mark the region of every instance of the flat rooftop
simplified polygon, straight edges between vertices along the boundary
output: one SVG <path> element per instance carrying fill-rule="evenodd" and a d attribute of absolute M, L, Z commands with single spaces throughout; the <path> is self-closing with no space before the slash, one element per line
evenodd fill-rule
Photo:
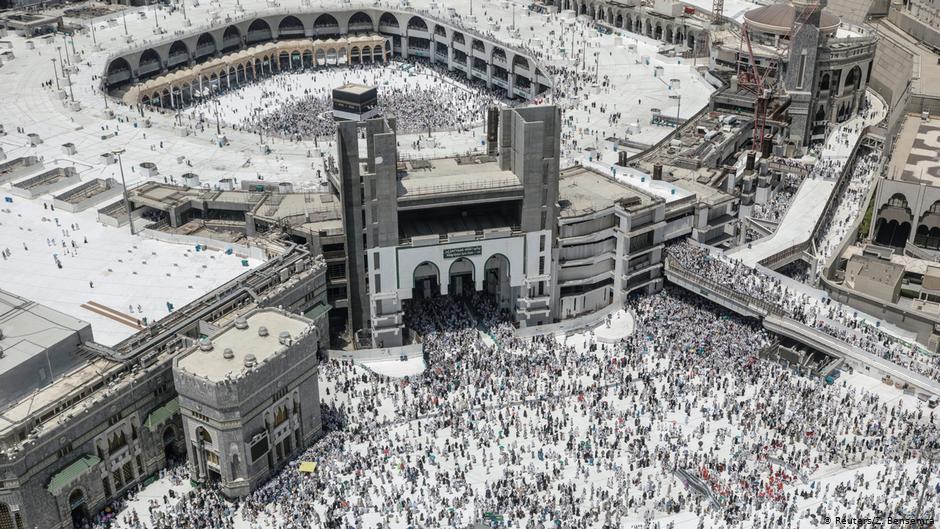
<path fill-rule="evenodd" d="M 121 368 L 121 364 L 101 357 L 94 357 L 70 372 L 56 379 L 53 383 L 18 400 L 7 408 L 0 411 L 0 439 L 4 437 L 9 434 L 11 428 L 18 427 L 28 420 L 36 418 L 68 396 L 79 394 L 97 381 L 104 381 L 113 370 Z M 76 405 L 84 409 L 90 409 L 101 404 L 101 392 L 91 393 L 88 398 Z M 49 426 L 63 420 L 68 420 L 72 413 L 59 415 Z M 1 439 L 0 451 L 8 447 Z"/>
<path fill-rule="evenodd" d="M 922 120 L 920 116 L 910 115 L 905 118 L 898 136 L 891 159 L 889 170 L 889 175 L 891 179 L 915 183 L 924 183 L 931 186 L 940 186 L 940 119 L 933 118 L 926 121 Z"/>
<path fill-rule="evenodd" d="M 428 160 L 405 161 L 406 172 L 399 182 L 399 197 L 412 197 L 437 194 L 460 193 L 488 190 L 521 188 L 521 183 L 518 177 L 510 171 L 501 170 L 498 161 L 495 157 L 479 157 L 466 158 L 444 158 Z"/>
<path fill-rule="evenodd" d="M 178 360 L 178 367 L 187 372 L 214 382 L 219 382 L 229 378 L 238 378 L 245 370 L 245 360 L 249 355 L 253 355 L 257 364 L 274 357 L 287 349 L 279 342 L 279 333 L 287 331 L 295 341 L 313 323 L 301 317 L 290 315 L 275 309 L 261 309 L 246 315 L 248 328 L 238 330 L 233 323 L 211 338 L 212 347 L 211 351 L 203 351 L 198 346 Z M 264 326 L 268 332 L 266 336 L 261 336 L 258 330 Z M 229 348 L 232 352 L 232 358 L 225 358 L 224 354 Z"/>
<path fill-rule="evenodd" d="M 377 87 L 354 83 L 350 83 L 334 89 L 338 91 L 346 92 L 351 94 L 360 95 L 367 94 L 368 92 L 376 90 Z"/>
<path fill-rule="evenodd" d="M 271 194 L 257 205 L 254 214 L 258 217 L 272 219 L 288 219 L 302 216 L 313 222 L 341 220 L 342 216 L 340 199 L 331 193 L 327 192 L 307 192 L 299 193 Z"/>
<path fill-rule="evenodd" d="M 619 200 L 624 206 L 624 210 L 652 205 L 655 201 L 652 195 L 626 185 L 589 168 L 581 167 L 572 167 L 561 172 L 559 183 L 559 199 L 562 204 L 562 216 L 574 216 L 602 210 L 614 206 Z"/>
<path fill-rule="evenodd" d="M 0 290 L 0 347 L 4 355 L 0 359 L 0 375 L 36 355 L 40 354 L 78 332 L 87 330 L 89 339 L 91 335 L 90 324 L 86 322 L 10 293 Z"/>
<path fill-rule="evenodd" d="M 909 52 L 913 63 L 912 81 L 912 93 L 933 96 L 940 96 L 940 54 L 923 44 L 914 37 L 906 33 L 891 22 L 886 17 L 872 22 L 877 26 L 878 33 L 881 38 L 896 44 Z"/>

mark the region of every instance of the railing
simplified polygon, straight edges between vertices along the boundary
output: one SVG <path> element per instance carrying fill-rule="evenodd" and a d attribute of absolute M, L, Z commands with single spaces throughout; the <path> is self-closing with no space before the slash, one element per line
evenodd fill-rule
<path fill-rule="evenodd" d="M 842 192 L 851 180 L 851 174 L 854 167 L 854 160 L 857 155 L 859 147 L 863 145 L 863 140 L 873 126 L 869 125 L 863 128 L 845 161 L 833 191 L 828 198 L 823 210 L 816 222 L 807 241 L 798 244 L 767 257 L 759 261 L 760 264 L 769 268 L 773 268 L 775 264 L 795 254 L 808 250 L 819 238 L 820 229 L 824 221 L 829 220 L 834 213 L 839 204 Z M 884 102 L 883 98 L 872 90 L 872 94 Z"/>
<path fill-rule="evenodd" d="M 749 308 L 765 316 L 770 315 L 775 315 L 785 319 L 789 317 L 784 310 L 778 306 L 771 303 L 742 294 L 741 294 L 692 272 L 677 264 L 671 257 L 667 257 L 664 262 L 664 269 L 670 273 L 680 277 L 696 284 L 704 286 L 714 293 L 733 301 L 738 304 Z"/>
<path fill-rule="evenodd" d="M 484 183 L 469 183 L 447 184 L 417 186 L 412 190 L 406 189 L 400 190 L 398 197 L 412 197 L 448 193 L 475 191 L 487 191 L 497 189 L 521 187 L 521 185 L 517 179 L 502 179 Z"/>
<path fill-rule="evenodd" d="M 653 145 L 646 149 L 632 156 L 628 157 L 627 162 L 629 164 L 642 161 L 648 156 L 655 152 L 664 145 L 671 141 L 676 135 L 688 128 L 709 110 L 707 105 L 698 112 L 686 120 L 663 138 Z"/>
<path fill-rule="evenodd" d="M 500 232 L 492 231 L 488 233 L 483 230 L 476 230 L 474 233 L 474 238 L 471 240 L 483 240 L 487 238 L 486 236 L 500 234 Z M 399 246 L 412 246 L 413 237 L 404 237 L 399 239 Z M 438 244 L 446 244 L 450 242 L 450 234 L 438 234 Z M 518 225 L 508 226 L 510 230 L 510 236 L 522 234 L 521 226 Z M 454 243 L 465 242 L 470 239 L 462 239 L 458 241 L 454 241 Z M 432 233 L 425 237 L 433 237 Z"/>

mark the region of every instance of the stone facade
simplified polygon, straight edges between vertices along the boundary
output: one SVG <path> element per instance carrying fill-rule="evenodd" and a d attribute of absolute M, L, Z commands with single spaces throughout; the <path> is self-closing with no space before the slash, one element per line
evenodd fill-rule
<path fill-rule="evenodd" d="M 89 518 L 130 488 L 135 487 L 166 466 L 168 459 L 186 457 L 185 437 L 172 369 L 174 359 L 196 335 L 218 329 L 217 323 L 236 311 L 281 305 L 300 312 L 325 300 L 325 263 L 298 246 L 273 259 L 247 275 L 239 277 L 176 311 L 147 329 L 110 348 L 91 343 L 88 348 L 93 354 L 84 364 L 28 398 L 4 410 L 0 431 L 0 527 L 18 529 L 35 528 L 72 529 L 74 519 Z M 318 330 L 303 337 L 306 350 L 317 351 Z M 305 430 L 300 442 L 309 442 L 317 432 Z M 325 326 L 325 315 L 321 313 L 315 325 Z M 302 394 L 312 394 L 308 388 Z"/>
<path fill-rule="evenodd" d="M 485 82 L 489 88 L 497 87 L 506 91 L 508 97 L 530 99 L 550 89 L 552 82 L 530 52 L 508 46 L 490 37 L 458 27 L 448 21 L 407 11 L 369 9 L 357 11 L 336 9 L 327 13 L 294 11 L 280 14 L 256 15 L 232 21 L 208 31 L 165 39 L 147 47 L 117 54 L 111 58 L 102 78 L 102 87 L 108 89 L 129 83 L 137 83 L 164 76 L 179 68 L 188 68 L 267 43 L 287 42 L 291 39 L 324 40 L 360 36 L 379 35 L 391 44 L 384 52 L 405 58 L 414 57 L 430 60 L 473 79 Z M 230 78 L 233 72 L 229 67 L 226 73 Z M 237 64 L 234 74 L 238 80 Z"/>
<path fill-rule="evenodd" d="M 231 497 L 245 496 L 321 434 L 317 371 L 318 333 L 313 321 L 276 309 L 260 309 L 242 316 L 174 361 L 174 381 L 180 399 L 189 465 L 193 475 L 206 482 L 219 481 L 222 492 Z M 216 341 L 233 346 L 234 350 L 212 345 Z M 262 356 L 273 347 L 278 348 L 272 356 Z M 283 329 L 288 328 L 301 329 L 299 335 Z"/>

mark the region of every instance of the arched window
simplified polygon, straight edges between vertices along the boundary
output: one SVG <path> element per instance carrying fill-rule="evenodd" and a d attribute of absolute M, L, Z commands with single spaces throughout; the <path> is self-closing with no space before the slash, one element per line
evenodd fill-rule
<path fill-rule="evenodd" d="M 908 207 L 908 203 L 904 195 L 899 193 L 895 193 L 888 201 L 888 205 L 893 207 L 906 208 Z"/>
<path fill-rule="evenodd" d="M 275 410 L 274 423 L 275 428 L 279 426 L 285 422 L 288 418 L 288 411 L 286 406 L 280 406 Z"/>
<path fill-rule="evenodd" d="M 384 13 L 380 18 L 380 26 L 386 26 L 398 28 L 399 27 L 399 23 L 396 17 L 390 13 Z"/>
<path fill-rule="evenodd" d="M 408 23 L 408 28 L 416 30 L 427 31 L 428 29 L 426 22 L 421 18 L 417 16 L 413 16 Z"/>
<path fill-rule="evenodd" d="M 108 449 L 110 454 L 114 454 L 114 453 L 122 448 L 127 445 L 126 436 L 122 429 L 113 433 L 109 436 L 108 443 Z"/>
<path fill-rule="evenodd" d="M 13 513 L 7 504 L 0 503 L 0 529 L 23 529 L 22 519 L 21 518 L 19 512 Z"/>

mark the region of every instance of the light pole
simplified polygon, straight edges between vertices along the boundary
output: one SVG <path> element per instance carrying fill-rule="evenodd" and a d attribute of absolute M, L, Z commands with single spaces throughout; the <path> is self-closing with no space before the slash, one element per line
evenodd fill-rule
<path fill-rule="evenodd" d="M 677 122 L 676 120 L 677 126 L 676 124 L 677 128 L 678 129 L 680 125 L 680 120 L 681 100 L 681 95 L 680 93 L 677 97 Z"/>
<path fill-rule="evenodd" d="M 68 42 L 65 34 L 64 33 L 62 34 L 63 40 L 63 46 L 65 47 L 66 51 L 66 60 L 69 66 L 71 65 L 71 60 L 69 59 L 68 52 Z M 65 63 L 62 63 L 63 68 L 64 70 Z"/>
<path fill-rule="evenodd" d="M 122 16 L 124 29 L 125 35 L 126 37 L 128 34 L 128 30 L 126 20 L 126 6 L 122 11 Z"/>
<path fill-rule="evenodd" d="M 57 59 L 55 58 L 51 58 L 51 59 L 53 66 L 55 77 L 57 91 L 61 90 L 58 79 L 58 69 L 57 69 L 55 64 Z"/>
<path fill-rule="evenodd" d="M 63 77 L 65 74 L 65 68 L 64 70 L 65 63 L 62 58 L 61 49 L 60 45 L 56 47 L 57 51 L 59 60 L 60 68 L 62 69 Z"/>
<path fill-rule="evenodd" d="M 74 95 L 72 85 L 70 78 L 70 70 L 65 70 L 66 78 L 69 90 L 70 96 L 70 101 L 74 103 Z"/>
<path fill-rule="evenodd" d="M 131 210 L 123 168 L 122 155 L 125 151 L 125 148 L 111 152 L 118 157 L 121 179 L 123 191 L 123 195 L 125 206 L 127 212 L 131 235 L 136 235 L 133 224 L 133 221 L 131 215 Z"/>

